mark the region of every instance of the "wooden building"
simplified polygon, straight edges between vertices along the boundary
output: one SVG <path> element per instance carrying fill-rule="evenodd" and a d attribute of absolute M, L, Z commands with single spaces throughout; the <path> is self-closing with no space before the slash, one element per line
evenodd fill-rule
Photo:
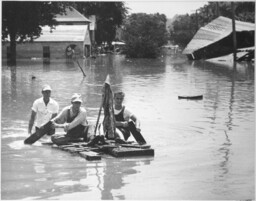
<path fill-rule="evenodd" d="M 187 55 L 188 59 L 192 60 L 209 59 L 219 57 L 233 53 L 233 46 L 232 23 L 232 19 L 227 18 L 222 16 L 220 16 L 205 26 L 200 28 L 198 31 L 186 47 L 183 52 L 183 54 Z M 245 49 L 248 49 L 248 53 L 254 51 L 255 47 L 254 41 L 255 33 L 255 24 L 236 20 L 235 23 L 236 28 L 237 44 L 237 51 L 245 51 Z"/>
<path fill-rule="evenodd" d="M 91 41 L 90 37 L 89 26 L 90 20 L 89 20 L 76 10 L 73 8 L 66 10 L 66 15 L 56 15 L 56 20 L 59 24 L 53 28 L 51 28 L 48 26 L 43 26 L 41 35 L 32 42 L 27 42 L 17 43 L 16 52 L 17 58 L 47 58 L 51 59 L 77 56 L 78 57 L 86 57 L 90 56 L 91 52 Z M 2 58 L 7 57 L 10 47 L 9 42 L 2 42 Z"/>

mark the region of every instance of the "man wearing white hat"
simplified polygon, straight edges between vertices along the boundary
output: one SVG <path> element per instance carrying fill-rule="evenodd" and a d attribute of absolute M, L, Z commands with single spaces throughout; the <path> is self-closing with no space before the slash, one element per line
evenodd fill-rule
<path fill-rule="evenodd" d="M 28 132 L 31 136 L 31 132 L 34 124 L 35 122 L 35 126 L 36 130 L 37 130 L 48 122 L 57 115 L 57 114 L 59 110 L 59 106 L 57 102 L 53 99 L 51 97 L 50 98 L 52 89 L 51 88 L 49 85 L 44 85 L 42 88 L 42 95 L 44 96 L 35 100 L 32 106 L 31 116 L 29 121 Z M 51 135 L 55 133 L 55 129 L 49 129 L 46 134 L 49 135 Z"/>
<path fill-rule="evenodd" d="M 76 93 L 72 95 L 71 101 L 71 105 L 64 107 L 62 111 L 54 118 L 50 121 L 53 123 L 53 127 L 56 128 L 63 128 L 66 133 L 66 134 L 57 135 L 57 134 L 52 136 L 51 138 L 53 143 L 58 144 L 56 145 L 66 144 L 71 141 L 76 139 L 83 138 L 84 141 L 88 141 L 94 138 L 93 127 L 88 124 L 87 117 L 86 109 L 83 107 L 81 107 L 82 102 L 83 102 L 80 94 Z"/>

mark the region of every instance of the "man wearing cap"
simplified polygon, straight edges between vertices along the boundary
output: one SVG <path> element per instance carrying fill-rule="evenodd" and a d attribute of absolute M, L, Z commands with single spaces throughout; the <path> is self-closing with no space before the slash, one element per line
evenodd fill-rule
<path fill-rule="evenodd" d="M 82 102 L 83 102 L 80 94 L 76 93 L 72 95 L 71 101 L 71 105 L 64 107 L 63 109 L 56 117 L 51 120 L 54 128 L 63 128 L 66 133 L 66 134 L 53 135 L 51 138 L 53 143 L 57 144 L 58 145 L 67 144 L 67 143 L 80 138 L 83 138 L 84 141 L 88 141 L 95 137 L 94 136 L 93 127 L 88 124 L 87 117 L 86 109 L 83 107 L 81 107 Z"/>
<path fill-rule="evenodd" d="M 51 97 L 50 98 L 52 89 L 51 88 L 49 85 L 44 85 L 42 88 L 42 93 L 43 97 L 40 98 L 35 100 L 32 106 L 31 116 L 29 121 L 28 132 L 31 136 L 31 131 L 35 121 L 35 127 L 37 131 L 41 126 L 43 126 L 44 125 L 57 115 L 57 114 L 59 110 L 59 106 L 57 102 L 53 99 Z M 55 133 L 55 129 L 48 129 L 46 134 L 49 135 L 51 135 Z"/>

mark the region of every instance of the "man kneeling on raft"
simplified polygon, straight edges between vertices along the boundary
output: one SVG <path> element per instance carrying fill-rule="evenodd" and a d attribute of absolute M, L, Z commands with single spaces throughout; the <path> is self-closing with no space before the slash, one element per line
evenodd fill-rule
<path fill-rule="evenodd" d="M 125 141 L 127 141 L 131 134 L 132 134 L 136 141 L 141 145 L 146 144 L 146 140 L 144 138 L 141 133 L 140 124 L 140 122 L 138 118 L 123 105 L 123 101 L 125 96 L 125 93 L 120 91 L 121 92 L 118 92 L 114 93 L 114 111 L 116 126 L 116 131 L 117 135 L 121 137 L 123 135 Z"/>
<path fill-rule="evenodd" d="M 86 142 L 91 141 L 94 137 L 94 126 L 88 124 L 86 110 L 84 107 L 81 107 L 82 102 L 83 102 L 80 94 L 75 93 L 72 97 L 71 100 L 71 105 L 65 107 L 56 117 L 51 120 L 52 123 L 54 128 L 64 128 L 65 133 L 67 134 L 56 134 L 51 137 L 52 142 L 58 145 L 63 145 L 81 138 Z"/>

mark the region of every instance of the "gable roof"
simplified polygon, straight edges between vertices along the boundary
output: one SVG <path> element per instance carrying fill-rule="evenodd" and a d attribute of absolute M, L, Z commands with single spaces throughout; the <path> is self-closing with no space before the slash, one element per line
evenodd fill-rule
<path fill-rule="evenodd" d="M 80 42 L 85 41 L 86 37 L 89 37 L 87 33 L 88 31 L 88 25 L 57 25 L 54 29 L 50 30 L 52 29 L 48 26 L 43 26 L 41 36 L 33 40 L 36 42 Z"/>
<path fill-rule="evenodd" d="M 61 15 L 59 14 L 56 15 L 55 19 L 59 24 L 64 23 L 72 23 L 70 22 L 74 23 L 76 22 L 79 23 L 83 23 L 87 24 L 91 22 L 91 21 L 80 13 L 75 9 L 72 7 L 68 8 L 66 8 L 66 14 Z"/>
<path fill-rule="evenodd" d="M 200 28 L 186 47 L 183 52 L 183 54 L 189 54 L 193 53 L 193 52 L 216 42 L 226 37 L 232 33 L 232 19 L 221 16 L 220 16 L 205 26 Z M 254 31 L 255 29 L 255 24 L 246 22 L 239 21 L 235 20 L 236 32 L 247 31 Z"/>

